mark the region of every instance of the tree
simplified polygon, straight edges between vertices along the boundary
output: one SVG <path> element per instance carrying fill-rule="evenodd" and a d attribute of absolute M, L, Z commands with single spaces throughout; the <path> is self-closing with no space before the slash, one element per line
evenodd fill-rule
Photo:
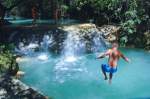
<path fill-rule="evenodd" d="M 8 12 L 12 10 L 12 9 L 22 3 L 26 2 L 28 0 L 1 0 L 0 3 L 0 23 L 3 24 L 5 15 L 7 11 Z"/>
<path fill-rule="evenodd" d="M 110 24 L 114 24 L 114 23 L 119 25 L 122 27 L 122 31 L 120 37 L 120 41 L 122 42 L 123 40 L 124 44 L 125 44 L 131 41 L 132 43 L 135 39 L 133 37 L 134 34 L 137 38 L 139 35 L 139 37 L 143 35 L 142 32 L 146 31 L 146 29 L 149 29 L 150 21 L 149 16 L 150 18 L 150 0 L 74 0 L 74 6 L 81 15 L 79 15 L 80 17 L 85 16 L 87 17 L 83 18 L 84 19 L 93 18 L 94 16 L 95 22 L 97 25 Z M 140 33 L 138 32 L 143 31 Z M 92 16 L 87 16 L 90 15 Z"/>

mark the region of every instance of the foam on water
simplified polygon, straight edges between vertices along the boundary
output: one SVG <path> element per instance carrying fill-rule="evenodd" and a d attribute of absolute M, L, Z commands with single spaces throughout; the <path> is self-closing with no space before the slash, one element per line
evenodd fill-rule
<path fill-rule="evenodd" d="M 45 61 L 46 60 L 48 60 L 48 55 L 46 54 L 42 54 L 38 56 L 37 59 Z"/>
<path fill-rule="evenodd" d="M 27 49 L 33 49 L 39 47 L 39 45 L 34 43 L 30 43 L 27 47 Z"/>
<path fill-rule="evenodd" d="M 73 62 L 77 60 L 78 59 L 74 56 L 68 56 L 67 58 L 66 56 L 64 60 L 67 62 Z"/>

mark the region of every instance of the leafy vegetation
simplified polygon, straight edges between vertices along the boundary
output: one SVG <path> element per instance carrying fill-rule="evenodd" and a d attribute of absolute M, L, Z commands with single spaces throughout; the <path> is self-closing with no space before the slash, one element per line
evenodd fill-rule
<path fill-rule="evenodd" d="M 14 45 L 7 45 L 7 46 L 0 44 L 0 74 L 5 73 L 10 73 L 14 75 L 16 71 L 13 70 L 16 70 L 18 68 L 17 64 L 15 60 L 15 58 L 12 53 L 11 51 L 10 51 L 13 46 Z"/>
<path fill-rule="evenodd" d="M 149 20 L 150 14 L 150 10 L 149 12 L 150 6 L 150 1 L 148 0 L 75 0 L 75 5 L 77 10 L 83 12 L 79 14 L 86 14 L 84 15 L 79 15 L 82 16 L 87 16 L 89 17 L 87 17 L 83 19 L 90 18 L 94 18 L 96 23 L 100 25 L 107 24 L 118 24 L 122 27 L 122 31 L 120 35 L 120 39 L 119 40 L 121 45 L 124 46 L 127 44 L 138 43 L 142 42 L 140 43 L 142 44 L 137 47 L 142 47 L 144 46 L 140 46 L 144 43 L 142 39 L 141 39 L 137 42 L 136 38 L 143 36 L 144 36 L 144 32 L 148 31 L 149 30 L 150 18 Z M 89 9 L 92 9 L 92 11 L 89 11 Z M 93 15 L 91 16 L 90 16 L 87 15 Z M 89 14 L 90 13 L 92 14 Z"/>

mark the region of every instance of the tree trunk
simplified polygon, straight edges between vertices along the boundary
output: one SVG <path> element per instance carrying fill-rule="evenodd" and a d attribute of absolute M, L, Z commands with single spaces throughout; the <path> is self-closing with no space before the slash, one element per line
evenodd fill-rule
<path fill-rule="evenodd" d="M 5 19 L 4 18 L 6 13 L 6 9 L 0 2 L 0 19 L 1 21 Z"/>
<path fill-rule="evenodd" d="M 0 2 L 0 26 L 4 26 L 2 25 L 5 24 L 5 20 L 4 19 L 6 13 L 6 9 Z"/>
<path fill-rule="evenodd" d="M 55 24 L 57 24 L 58 18 L 58 1 L 56 0 L 57 1 L 53 0 L 51 2 L 52 15 L 52 18 L 55 20 Z"/>
<path fill-rule="evenodd" d="M 11 62 L 10 66 L 8 70 L 8 74 L 12 76 L 15 76 L 19 70 L 19 66 L 17 62 L 15 61 L 17 60 L 12 59 Z M 15 57 L 15 59 L 16 59 L 16 58 Z"/>

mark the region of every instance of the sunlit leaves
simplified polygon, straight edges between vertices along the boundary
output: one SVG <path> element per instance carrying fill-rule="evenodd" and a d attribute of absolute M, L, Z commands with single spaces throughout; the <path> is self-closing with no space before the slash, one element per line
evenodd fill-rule
<path fill-rule="evenodd" d="M 3 0 L 3 5 L 4 5 L 8 8 L 15 4 L 15 3 L 19 1 L 17 0 Z"/>
<path fill-rule="evenodd" d="M 13 56 L 9 49 L 10 47 L 11 46 L 13 45 L 7 46 L 3 45 L 0 44 L 0 73 L 5 71 L 6 70 L 10 67 L 11 61 L 13 58 Z"/>

